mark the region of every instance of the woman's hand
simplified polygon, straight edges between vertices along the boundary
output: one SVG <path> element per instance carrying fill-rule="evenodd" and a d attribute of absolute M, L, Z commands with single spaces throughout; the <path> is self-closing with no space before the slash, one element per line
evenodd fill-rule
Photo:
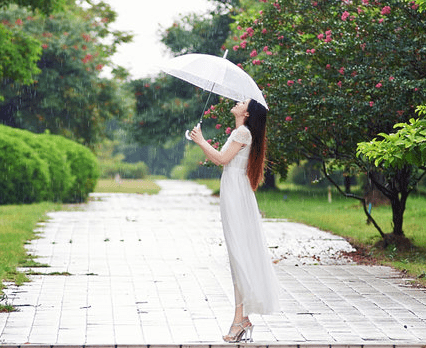
<path fill-rule="evenodd" d="M 201 128 L 200 126 L 195 126 L 197 127 L 194 127 L 190 134 L 191 139 L 195 142 L 195 143 L 200 144 L 204 141 L 204 138 L 202 133 Z"/>

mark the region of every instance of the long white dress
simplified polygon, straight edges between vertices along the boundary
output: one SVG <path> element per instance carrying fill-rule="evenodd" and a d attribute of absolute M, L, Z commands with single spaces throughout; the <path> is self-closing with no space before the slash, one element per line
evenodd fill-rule
<path fill-rule="evenodd" d="M 233 282 L 236 289 L 236 305 L 243 303 L 244 315 L 254 314 L 270 314 L 279 311 L 279 297 L 280 289 L 278 281 L 272 266 L 272 261 L 268 251 L 261 224 L 261 218 L 255 195 L 251 187 L 246 173 L 252 138 L 249 129 L 243 125 L 233 131 L 221 151 L 225 151 L 232 141 L 236 141 L 245 145 L 238 153 L 224 168 L 221 179 L 220 192 L 220 206 L 223 229 L 229 257 Z"/>

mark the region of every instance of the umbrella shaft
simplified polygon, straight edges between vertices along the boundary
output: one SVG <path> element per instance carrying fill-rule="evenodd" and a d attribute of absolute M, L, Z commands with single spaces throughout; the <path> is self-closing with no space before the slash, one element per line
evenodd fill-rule
<path fill-rule="evenodd" d="M 215 84 L 214 83 L 211 91 L 210 91 L 207 99 L 203 110 L 200 118 L 200 123 L 202 123 L 204 114 L 206 110 L 206 108 L 207 106 L 212 93 L 212 91 L 214 87 Z"/>

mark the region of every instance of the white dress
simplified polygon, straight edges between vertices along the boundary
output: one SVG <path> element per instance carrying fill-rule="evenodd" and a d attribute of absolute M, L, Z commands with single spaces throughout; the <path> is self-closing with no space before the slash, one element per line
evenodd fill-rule
<path fill-rule="evenodd" d="M 279 310 L 279 297 L 280 289 L 278 281 L 272 266 L 272 261 L 268 251 L 261 224 L 261 218 L 255 195 L 251 187 L 246 173 L 252 138 L 249 129 L 243 125 L 233 131 L 221 151 L 225 151 L 233 140 L 246 145 L 238 153 L 224 168 L 221 179 L 220 192 L 220 204 L 223 229 L 229 256 L 233 282 L 239 292 L 237 301 L 244 305 L 244 315 L 254 314 L 270 314 Z"/>

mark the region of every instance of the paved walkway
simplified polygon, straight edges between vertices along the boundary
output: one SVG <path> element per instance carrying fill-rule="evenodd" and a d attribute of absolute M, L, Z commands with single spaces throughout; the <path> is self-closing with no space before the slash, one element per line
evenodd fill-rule
<path fill-rule="evenodd" d="M 19 287 L 10 284 L 5 291 L 9 302 L 20 308 L 19 312 L 0 314 L 0 343 L 4 345 L 38 344 L 43 345 L 118 345 L 137 344 L 214 345 L 221 344 L 221 335 L 226 333 L 232 319 L 233 297 L 231 279 L 221 227 L 218 200 L 204 187 L 191 182 L 161 181 L 162 190 L 159 195 L 93 194 L 90 202 L 71 211 L 51 213 L 49 221 L 39 226 L 40 237 L 28 247 L 32 254 L 39 256 L 38 261 L 51 266 L 46 268 L 33 268 L 32 282 Z M 392 346 L 407 344 L 418 347 L 426 342 L 426 291 L 412 288 L 390 268 L 355 265 L 339 255 L 339 250 L 351 250 L 350 246 L 342 239 L 303 225 L 280 221 L 264 221 L 264 227 L 273 257 L 283 291 L 281 298 L 281 313 L 269 316 L 253 316 L 255 345 L 357 345 L 376 344 Z"/>

